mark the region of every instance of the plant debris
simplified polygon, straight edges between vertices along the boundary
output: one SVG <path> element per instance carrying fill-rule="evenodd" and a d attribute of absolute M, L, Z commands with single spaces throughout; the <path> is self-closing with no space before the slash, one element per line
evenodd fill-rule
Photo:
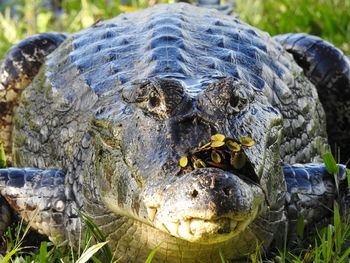
<path fill-rule="evenodd" d="M 7 164 L 6 157 L 4 149 L 4 145 L 1 141 L 0 144 L 0 169 L 3 168 L 7 168 Z"/>
<path fill-rule="evenodd" d="M 201 142 L 198 147 L 187 153 L 187 155 L 180 158 L 179 163 L 180 166 L 185 169 L 196 169 L 204 167 L 214 167 L 229 171 L 231 170 L 240 169 L 244 167 L 247 161 L 246 155 L 243 150 L 244 147 L 250 147 L 255 145 L 255 141 L 248 137 L 241 137 L 237 139 L 232 137 L 227 137 L 222 134 L 216 134 L 211 137 L 211 141 L 207 143 Z"/>

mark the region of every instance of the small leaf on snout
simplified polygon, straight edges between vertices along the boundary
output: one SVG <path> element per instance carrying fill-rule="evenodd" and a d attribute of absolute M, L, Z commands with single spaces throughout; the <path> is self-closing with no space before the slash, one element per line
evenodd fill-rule
<path fill-rule="evenodd" d="M 212 136 L 211 135 L 211 140 L 214 141 L 224 141 L 225 137 L 223 134 L 216 134 Z"/>
<path fill-rule="evenodd" d="M 225 143 L 222 141 L 214 141 L 212 142 L 211 143 L 211 147 L 216 148 L 223 146 Z"/>
<path fill-rule="evenodd" d="M 188 164 L 188 160 L 187 156 L 183 156 L 182 158 L 181 156 L 179 163 L 181 167 L 186 167 Z"/>
<path fill-rule="evenodd" d="M 215 151 L 212 151 L 211 155 L 211 159 L 216 163 L 221 163 L 221 159 L 220 154 Z"/>
<path fill-rule="evenodd" d="M 240 169 L 243 168 L 246 163 L 246 154 L 245 156 L 244 152 L 239 152 L 231 156 L 230 162 L 232 166 L 236 169 Z"/>
<path fill-rule="evenodd" d="M 226 141 L 226 145 L 228 149 L 234 152 L 239 152 L 241 149 L 240 145 L 238 143 L 231 140 L 227 140 L 229 141 Z"/>
<path fill-rule="evenodd" d="M 256 142 L 252 139 L 248 137 L 242 137 L 240 138 L 239 139 L 240 143 L 244 146 L 245 146 L 249 147 L 254 145 L 255 143 Z"/>

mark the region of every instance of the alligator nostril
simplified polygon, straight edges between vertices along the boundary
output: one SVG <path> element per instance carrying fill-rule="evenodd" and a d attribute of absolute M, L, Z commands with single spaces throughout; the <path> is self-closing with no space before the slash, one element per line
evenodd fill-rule
<path fill-rule="evenodd" d="M 195 198 L 198 196 L 198 191 L 197 190 L 193 190 L 191 195 L 194 199 Z"/>
<path fill-rule="evenodd" d="M 230 188 L 229 187 L 225 187 L 224 186 L 223 191 L 226 196 L 229 196 L 230 194 Z"/>

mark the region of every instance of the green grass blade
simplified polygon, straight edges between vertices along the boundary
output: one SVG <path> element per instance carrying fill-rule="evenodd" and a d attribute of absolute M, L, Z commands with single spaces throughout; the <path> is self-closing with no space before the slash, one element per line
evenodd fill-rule
<path fill-rule="evenodd" d="M 40 247 L 39 259 L 40 263 L 46 263 L 47 261 L 47 242 L 43 241 L 45 242 L 41 242 Z"/>
<path fill-rule="evenodd" d="M 91 218 L 84 214 L 79 211 L 77 211 L 79 214 L 84 220 L 84 221 L 88 228 L 92 233 L 95 238 L 100 242 L 104 242 L 106 240 L 104 236 L 100 230 L 98 228 Z"/>
<path fill-rule="evenodd" d="M 302 262 L 304 263 L 311 262 L 311 261 L 314 257 L 314 252 L 312 248 L 310 246 L 306 251 L 303 257 Z"/>
<path fill-rule="evenodd" d="M 328 172 L 328 173 L 333 174 L 337 174 L 339 169 L 335 160 L 333 156 L 330 152 L 323 154 L 323 160 L 325 165 Z"/>
<path fill-rule="evenodd" d="M 327 233 L 323 232 L 321 238 L 320 243 L 321 241 L 320 247 L 321 245 L 321 253 L 323 258 L 327 258 L 327 249 L 326 245 L 327 243 L 326 238 L 326 234 Z M 327 230 L 328 232 L 328 227 Z"/>
<path fill-rule="evenodd" d="M 120 257 L 116 260 L 112 262 L 114 263 L 118 263 L 122 258 L 123 257 Z"/>
<path fill-rule="evenodd" d="M 6 168 L 7 166 L 6 157 L 4 149 L 4 146 L 2 142 L 0 142 L 0 169 L 2 168 Z"/>
<path fill-rule="evenodd" d="M 332 225 L 328 225 L 327 234 L 327 240 L 326 245 L 327 249 L 326 258 L 325 258 L 327 262 L 331 262 L 332 255 L 333 239 L 332 241 L 333 233 L 333 227 Z"/>
<path fill-rule="evenodd" d="M 314 261 L 315 263 L 319 263 L 320 261 L 320 253 L 321 253 L 320 249 L 318 245 L 317 238 L 315 241 L 314 256 Z"/>
<path fill-rule="evenodd" d="M 302 239 L 304 238 L 304 227 L 305 229 L 304 218 L 301 216 L 300 215 L 297 219 L 297 232 L 298 236 Z"/>
<path fill-rule="evenodd" d="M 350 254 L 350 248 L 349 246 L 343 254 L 341 258 L 339 258 L 338 262 L 349 262 L 345 260 L 348 260 L 348 258 Z"/>
<path fill-rule="evenodd" d="M 86 232 L 87 236 L 90 236 L 90 232 L 96 240 L 101 243 L 106 241 L 106 239 L 102 232 L 99 229 L 92 219 L 86 215 L 78 211 L 79 214 L 83 219 L 87 227 L 87 230 L 89 231 Z M 112 262 L 112 261 L 114 257 L 112 252 L 109 246 L 107 245 L 102 248 L 103 255 L 105 262 Z"/>
<path fill-rule="evenodd" d="M 347 169 L 347 180 L 348 188 L 350 188 L 350 169 Z"/>
<path fill-rule="evenodd" d="M 39 208 L 36 208 L 31 215 L 31 217 L 29 221 L 24 229 L 23 235 L 20 235 L 20 231 L 23 225 L 23 217 L 20 223 L 20 227 L 19 227 L 15 243 L 18 247 L 23 242 L 28 233 L 29 232 L 31 223 L 35 220 L 39 212 Z"/>
<path fill-rule="evenodd" d="M 14 249 L 5 255 L 6 256 L 2 259 L 1 263 L 5 263 L 9 262 L 9 261 L 13 255 L 22 250 L 24 248 L 16 248 L 18 249 Z"/>
<path fill-rule="evenodd" d="M 341 219 L 339 209 L 337 202 L 334 202 L 334 215 L 333 219 L 334 229 L 334 239 L 335 249 L 336 253 L 340 253 L 341 249 L 342 241 L 341 222 Z"/>
<path fill-rule="evenodd" d="M 323 159 L 327 170 L 328 172 L 329 173 L 334 175 L 334 178 L 336 186 L 336 190 L 339 196 L 339 180 L 338 175 L 339 167 L 338 167 L 336 162 L 333 156 L 330 152 L 323 154 Z"/>
<path fill-rule="evenodd" d="M 221 249 L 219 249 L 219 254 L 221 262 L 222 263 L 226 263 L 226 261 Z"/>
<path fill-rule="evenodd" d="M 335 200 L 334 202 L 334 225 L 335 229 L 339 229 L 341 224 L 341 219 L 339 210 L 339 206 L 337 202 Z"/>
<path fill-rule="evenodd" d="M 84 252 L 76 262 L 77 263 L 84 263 L 88 261 L 93 255 L 105 245 L 109 242 L 107 241 L 105 242 L 99 243 L 92 246 Z"/>
<path fill-rule="evenodd" d="M 91 258 L 94 263 L 104 263 L 96 257 L 95 256 L 91 256 L 93 257 Z"/>
<path fill-rule="evenodd" d="M 155 247 L 148 256 L 145 262 L 146 263 L 151 263 L 156 253 L 160 247 L 160 245 L 159 245 Z"/>

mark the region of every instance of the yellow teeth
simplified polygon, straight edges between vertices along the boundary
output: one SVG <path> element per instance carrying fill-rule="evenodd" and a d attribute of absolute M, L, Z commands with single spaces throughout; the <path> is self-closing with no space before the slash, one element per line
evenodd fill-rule
<path fill-rule="evenodd" d="M 191 220 L 184 220 L 186 221 L 181 221 L 178 229 L 178 233 L 180 237 L 185 238 L 191 239 L 193 234 L 191 230 L 190 223 L 191 225 Z"/>
<path fill-rule="evenodd" d="M 164 224 L 170 233 L 171 235 L 178 236 L 178 232 L 179 224 L 181 223 L 177 223 L 167 222 L 168 223 L 164 223 Z"/>
<path fill-rule="evenodd" d="M 165 233 L 166 232 L 169 234 L 171 234 L 170 230 L 168 229 L 164 223 L 162 224 L 163 232 L 165 229 Z"/>
<path fill-rule="evenodd" d="M 186 223 L 186 229 L 188 233 L 192 235 L 193 233 L 192 234 L 190 223 L 191 225 L 191 220 L 186 220 L 185 225 Z"/>
<path fill-rule="evenodd" d="M 157 208 L 152 207 L 148 207 L 147 210 L 148 216 L 150 221 L 153 223 L 157 212 Z"/>

